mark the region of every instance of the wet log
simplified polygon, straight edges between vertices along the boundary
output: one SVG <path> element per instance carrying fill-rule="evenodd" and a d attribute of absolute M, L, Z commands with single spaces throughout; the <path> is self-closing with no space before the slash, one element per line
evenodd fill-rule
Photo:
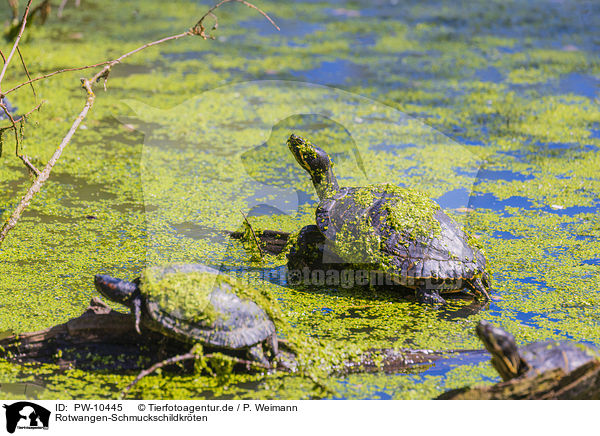
<path fill-rule="evenodd" d="M 0 339 L 0 357 L 15 363 L 44 363 L 57 364 L 63 369 L 106 370 L 110 371 L 141 370 L 170 357 L 189 352 L 191 346 L 148 330 L 142 330 L 142 336 L 136 332 L 133 315 L 114 311 L 98 298 L 93 298 L 87 310 L 80 316 L 66 322 L 44 330 L 8 336 Z M 404 350 L 381 349 L 368 351 L 354 360 L 346 362 L 332 369 L 333 373 L 340 375 L 363 372 L 381 372 L 394 373 L 419 365 L 425 370 L 427 364 L 441 358 L 444 354 L 426 350 Z M 286 370 L 294 367 L 295 357 L 291 352 L 284 350 L 286 341 L 282 341 L 280 352 L 289 365 L 277 369 Z M 193 362 L 187 362 L 176 367 L 180 371 L 193 370 Z M 204 347 L 205 352 L 219 351 Z M 238 370 L 249 370 L 245 366 L 239 366 Z"/>
<path fill-rule="evenodd" d="M 272 255 L 278 255 L 284 250 L 290 235 L 289 233 L 275 230 L 257 230 L 255 233 L 259 241 L 261 249 L 265 252 Z M 237 240 L 244 238 L 245 232 L 231 232 L 230 237 Z"/>
<path fill-rule="evenodd" d="M 416 369 L 425 370 L 434 365 L 434 362 L 439 359 L 445 357 L 443 353 L 430 350 L 415 350 L 405 349 L 401 350 L 387 349 L 374 349 L 366 352 L 360 356 L 355 360 L 346 362 L 334 369 L 334 373 L 338 375 L 346 375 L 356 373 L 371 373 L 382 372 L 390 374 L 402 372 L 410 368 L 412 370 Z"/>
<path fill-rule="evenodd" d="M 487 400 L 491 399 L 512 400 L 526 399 L 531 400 L 541 400 L 545 399 L 564 400 L 600 399 L 600 360 L 594 360 L 566 374 L 560 369 L 546 372 L 531 378 L 519 378 L 484 387 L 467 387 L 446 392 L 437 398 L 447 400 Z"/>
<path fill-rule="evenodd" d="M 155 363 L 169 356 L 189 351 L 189 346 L 146 330 L 142 336 L 136 332 L 133 317 L 113 310 L 99 299 L 93 297 L 87 310 L 80 316 L 66 322 L 44 330 L 8 336 L 0 339 L 0 357 L 16 363 L 50 363 L 57 364 L 64 369 L 72 368 L 89 369 L 122 370 L 140 369 L 140 362 Z"/>

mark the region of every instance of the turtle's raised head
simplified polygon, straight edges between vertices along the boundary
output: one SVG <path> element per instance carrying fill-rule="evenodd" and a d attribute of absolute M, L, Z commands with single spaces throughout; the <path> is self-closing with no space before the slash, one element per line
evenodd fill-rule
<path fill-rule="evenodd" d="M 526 362 L 521 358 L 513 335 L 485 321 L 480 321 L 476 328 L 477 335 L 483 343 L 492 356 L 491 363 L 505 381 L 517 377 L 526 371 L 528 366 Z"/>
<path fill-rule="evenodd" d="M 135 291 L 138 290 L 138 285 L 135 283 L 111 277 L 107 275 L 95 275 L 94 282 L 96 288 L 102 295 L 111 300 L 122 304 L 131 307 L 131 303 L 134 296 Z"/>
<path fill-rule="evenodd" d="M 287 145 L 297 161 L 310 175 L 318 195 L 320 199 L 326 198 L 330 193 L 339 189 L 337 182 L 332 170 L 333 164 L 329 156 L 325 151 L 304 138 L 292 133 L 287 141 Z"/>

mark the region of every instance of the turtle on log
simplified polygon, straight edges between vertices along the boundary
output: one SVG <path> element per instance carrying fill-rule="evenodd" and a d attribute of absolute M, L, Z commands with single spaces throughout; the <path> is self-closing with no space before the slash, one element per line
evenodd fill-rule
<path fill-rule="evenodd" d="M 599 357 L 598 351 L 588 346 L 573 342 L 561 341 L 549 341 L 532 343 L 518 348 L 514 336 L 500 328 L 485 321 L 480 321 L 476 328 L 476 333 L 492 356 L 491 364 L 505 381 L 520 377 L 527 378 L 534 377 L 545 372 L 560 369 L 568 373 L 589 362 Z"/>
<path fill-rule="evenodd" d="M 278 344 L 275 326 L 265 309 L 257 304 L 242 285 L 232 278 L 224 275 L 218 271 L 202 264 L 176 264 L 172 265 L 146 268 L 139 279 L 130 282 L 105 275 L 96 275 L 94 281 L 96 289 L 105 297 L 130 308 L 135 318 L 136 331 L 141 334 L 140 325 L 150 330 L 186 343 L 197 344 L 215 349 L 220 349 L 224 352 L 245 350 L 248 358 L 266 367 L 272 367 L 271 363 L 278 353 Z"/>
<path fill-rule="evenodd" d="M 382 184 L 363 187 L 340 187 L 333 172 L 333 163 L 326 152 L 306 139 L 292 134 L 286 143 L 297 161 L 310 175 L 320 201 L 316 210 L 316 224 L 303 227 L 288 255 L 288 268 L 291 280 L 296 281 L 303 270 L 355 269 L 381 273 L 386 279 L 377 281 L 414 290 L 419 301 L 432 304 L 445 304 L 440 294 L 466 290 L 486 300 L 490 300 L 491 277 L 486 268 L 486 258 L 475 242 L 455 221 L 442 211 L 439 205 L 420 192 L 390 184 Z"/>
<path fill-rule="evenodd" d="M 491 363 L 504 381 L 490 386 L 470 386 L 449 390 L 436 399 L 451 400 L 524 399 L 538 400 L 543 399 L 557 399 L 561 400 L 576 399 L 600 399 L 600 355 L 599 350 L 591 346 L 568 341 L 547 341 L 533 343 L 518 347 L 513 335 L 485 321 L 480 321 L 476 328 L 476 333 L 492 356 Z"/>

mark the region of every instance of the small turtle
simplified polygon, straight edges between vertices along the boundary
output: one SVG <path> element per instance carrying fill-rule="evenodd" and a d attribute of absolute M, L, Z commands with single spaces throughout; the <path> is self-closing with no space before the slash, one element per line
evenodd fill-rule
<path fill-rule="evenodd" d="M 490 277 L 486 269 L 486 261 L 484 255 L 457 223 L 442 211 L 439 205 L 419 192 L 389 184 L 374 185 L 363 187 L 339 187 L 332 169 L 333 163 L 325 151 L 303 138 L 292 134 L 287 141 L 287 145 L 297 161 L 310 175 L 320 201 L 316 211 L 316 224 L 302 229 L 296 243 L 288 255 L 288 269 L 292 275 L 303 269 L 335 268 L 336 263 L 342 269 L 349 265 L 383 273 L 393 284 L 415 290 L 420 302 L 444 304 L 445 300 L 440 296 L 440 292 L 458 292 L 466 289 L 489 301 Z"/>
<path fill-rule="evenodd" d="M 273 356 L 277 355 L 278 347 L 275 325 L 263 308 L 249 299 L 240 284 L 232 278 L 222 275 L 216 270 L 201 264 L 179 264 L 167 266 L 147 268 L 133 283 L 103 275 L 95 275 L 95 287 L 102 295 L 111 300 L 127 306 L 135 317 L 136 330 L 140 333 L 140 324 L 148 329 L 190 344 L 199 343 L 204 346 L 221 350 L 247 350 L 248 358 L 270 368 L 267 350 L 263 348 L 263 344 L 269 348 Z"/>
<path fill-rule="evenodd" d="M 480 321 L 476 328 L 476 333 L 492 356 L 491 362 L 504 381 L 520 377 L 524 378 L 533 377 L 545 372 L 561 368 L 566 374 L 583 365 L 599 357 L 598 350 L 578 343 L 562 341 L 550 341 L 533 343 L 518 348 L 513 335 L 485 321 Z"/>

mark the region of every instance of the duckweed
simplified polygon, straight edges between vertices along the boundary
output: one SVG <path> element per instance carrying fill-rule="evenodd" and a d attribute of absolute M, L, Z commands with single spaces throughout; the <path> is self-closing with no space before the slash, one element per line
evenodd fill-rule
<path fill-rule="evenodd" d="M 468 10 L 437 2 L 404 2 L 394 10 L 374 10 L 370 5 L 356 3 L 359 19 L 348 19 L 324 3 L 283 3 L 264 0 L 259 5 L 279 19 L 315 24 L 319 30 L 304 34 L 284 27 L 277 37 L 262 28 L 262 19 L 245 7 L 222 9 L 215 42 L 190 38 L 149 50 L 115 68 L 88 118 L 17 226 L 0 248 L 0 329 L 21 332 L 43 329 L 80 315 L 95 292 L 91 279 L 97 272 L 132 280 L 148 265 L 193 261 L 220 267 L 279 302 L 285 322 L 277 323 L 283 337 L 296 336 L 310 342 L 301 358 L 308 369 L 372 348 L 482 349 L 472 330 L 480 318 L 488 320 L 512 332 L 520 343 L 564 338 L 600 345 L 599 219 L 597 214 L 600 111 L 594 91 L 600 71 L 597 56 L 598 8 L 588 2 L 470 2 Z M 252 259 L 239 241 L 231 241 L 224 232 L 240 228 L 240 209 L 248 212 L 254 228 L 293 231 L 313 222 L 317 198 L 311 184 L 285 146 L 285 139 L 296 130 L 332 153 L 341 187 L 387 183 L 423 192 L 475 235 L 495 273 L 493 294 L 502 298 L 483 311 L 468 301 L 451 300 L 447 308 L 436 311 L 389 293 L 338 289 L 307 291 L 288 288 L 281 274 L 285 258 Z M 206 373 L 179 374 L 166 371 L 143 379 L 132 394 L 139 398 L 433 398 L 447 388 L 498 381 L 488 363 L 474 365 L 459 363 L 443 375 L 430 375 L 427 369 L 397 375 L 363 374 L 330 378 L 333 394 L 320 391 L 309 378 L 287 374 L 228 374 L 226 380 Z M 51 16 L 44 26 L 32 26 L 21 48 L 32 74 L 94 63 L 189 27 L 190 4 L 180 1 L 107 4 L 100 11 L 91 3 L 66 9 L 63 22 Z M 84 104 L 77 71 L 36 83 L 37 98 L 47 100 L 40 112 L 32 113 L 24 132 L 23 150 L 38 165 L 45 163 Z M 136 374 L 60 369 L 57 365 L 21 366 L 1 361 L 1 383 L 28 383 L 43 387 L 40 398 L 113 398 Z M 0 169 L 0 221 L 5 221 L 32 180 L 15 155 L 12 135 L 4 135 Z M 8 97 L 22 112 L 37 104 L 28 87 Z M 8 69 L 3 85 L 10 88 L 23 78 L 15 63 Z M 241 155 L 265 144 L 266 153 L 244 161 Z M 338 88 L 305 85 L 297 81 L 310 81 Z M 26 395 L 12 390 L 7 399 Z M 271 131 L 283 119 L 287 125 Z M 198 14 L 206 7 L 193 5 Z"/>

